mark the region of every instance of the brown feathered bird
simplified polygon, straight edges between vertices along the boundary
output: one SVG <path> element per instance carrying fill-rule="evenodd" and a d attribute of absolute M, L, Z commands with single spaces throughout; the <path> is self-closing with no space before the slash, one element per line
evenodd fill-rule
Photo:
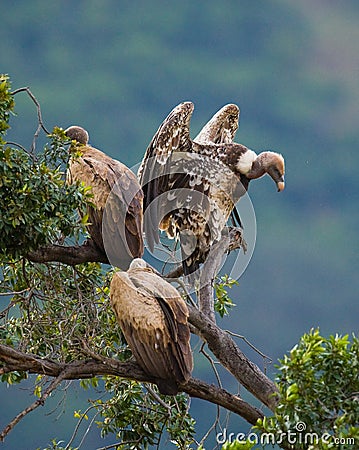
<path fill-rule="evenodd" d="M 279 191 L 284 190 L 284 159 L 279 153 L 267 151 L 257 154 L 243 145 L 232 142 L 238 124 L 239 110 L 235 105 L 227 105 L 232 112 L 228 115 L 225 110 L 217 113 L 193 141 L 190 137 L 190 121 L 194 106 L 191 102 L 184 102 L 174 108 L 160 126 L 149 145 L 138 173 L 139 178 L 144 194 L 144 209 L 145 215 L 144 228 L 147 241 L 151 251 L 159 240 L 158 229 L 165 231 L 170 238 L 180 237 L 183 269 L 186 275 L 194 273 L 205 259 L 213 242 L 220 239 L 222 230 L 237 201 L 246 193 L 250 180 L 269 174 L 275 182 Z"/>
<path fill-rule="evenodd" d="M 66 135 L 75 142 L 70 148 L 72 155 L 69 162 L 68 183 L 82 182 L 87 186 L 91 187 L 93 207 L 88 207 L 89 223 L 88 230 L 92 240 L 98 249 L 106 255 L 110 263 L 123 269 L 127 269 L 132 259 L 143 255 L 144 249 L 142 231 L 143 214 L 142 210 L 143 194 L 136 177 L 130 169 L 120 162 L 113 159 L 101 151 L 89 145 L 89 136 L 86 130 L 78 126 L 71 126 L 65 130 Z"/>
<path fill-rule="evenodd" d="M 193 367 L 193 362 L 190 344 L 190 330 L 187 322 L 188 314 L 188 307 L 176 289 L 147 266 L 145 261 L 141 259 L 134 259 L 127 272 L 115 272 L 110 287 L 111 304 L 115 313 L 117 320 L 137 362 L 146 373 L 155 379 L 161 393 L 168 395 L 175 395 L 178 391 L 179 385 L 190 378 Z"/>

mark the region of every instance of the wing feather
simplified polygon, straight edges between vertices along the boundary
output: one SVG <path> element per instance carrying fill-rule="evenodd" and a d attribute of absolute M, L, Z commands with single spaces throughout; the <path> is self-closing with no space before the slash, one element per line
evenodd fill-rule
<path fill-rule="evenodd" d="M 147 242 L 152 252 L 155 244 L 159 242 L 158 229 L 159 223 L 163 216 L 161 209 L 161 202 L 157 202 L 154 206 L 150 204 L 168 190 L 173 170 L 171 162 L 172 156 L 174 152 L 185 152 L 190 151 L 191 144 L 189 132 L 189 125 L 194 106 L 192 102 L 184 102 L 174 108 L 162 123 L 150 143 L 147 149 L 138 173 L 139 180 L 143 190 L 144 198 L 145 223 L 144 225 Z"/>
<path fill-rule="evenodd" d="M 234 139 L 237 130 L 239 126 L 240 110 L 238 106 L 234 104 L 228 104 L 219 110 L 207 123 L 193 141 L 197 143 L 204 144 L 211 142 L 218 144 L 232 143 Z M 235 205 L 230 215 L 233 226 L 243 228 L 241 220 L 236 206 Z"/>
<path fill-rule="evenodd" d="M 239 126 L 239 121 L 240 111 L 238 106 L 234 104 L 229 104 L 222 107 L 207 123 L 193 141 L 202 144 L 214 143 L 216 144 L 231 143 L 234 139 L 237 130 Z"/>

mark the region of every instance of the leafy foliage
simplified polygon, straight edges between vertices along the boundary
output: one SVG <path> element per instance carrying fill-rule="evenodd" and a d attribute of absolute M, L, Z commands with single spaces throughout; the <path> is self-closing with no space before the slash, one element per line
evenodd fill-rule
<path fill-rule="evenodd" d="M 0 74 L 0 143 L 2 143 L 1 137 L 9 127 L 8 123 L 10 114 L 14 108 L 14 100 L 10 92 L 11 85 L 8 76 L 4 74 Z"/>
<path fill-rule="evenodd" d="M 72 267 L 57 263 L 49 264 L 34 264 L 30 262 L 16 262 L 2 266 L 2 289 L 19 293 L 12 296 L 11 307 L 2 313 L 3 320 L 0 324 L 0 342 L 44 357 L 66 362 L 87 358 L 94 353 L 108 357 L 113 357 L 123 361 L 132 356 L 118 327 L 110 306 L 108 289 L 111 272 L 105 272 L 98 263 L 88 263 Z M 159 441 L 165 429 L 172 440 L 179 448 L 186 448 L 193 441 L 194 423 L 188 412 L 187 398 L 184 394 L 173 398 L 165 397 L 167 408 L 158 402 L 159 393 L 153 398 L 140 383 L 121 379 L 117 377 L 100 377 L 81 381 L 80 385 L 85 389 L 94 386 L 99 397 L 90 401 L 91 407 L 102 420 L 95 421 L 101 430 L 102 437 L 112 433 L 117 435 L 121 442 L 129 442 L 124 448 L 144 448 Z M 26 373 L 11 372 L 2 376 L 2 381 L 13 384 L 27 377 Z M 44 377 L 39 376 L 34 387 L 34 395 L 39 397 L 48 380 Z M 81 420 L 86 420 L 86 416 L 79 412 L 74 413 Z M 101 384 L 103 392 L 99 393 Z"/>
<path fill-rule="evenodd" d="M 236 306 L 232 301 L 228 294 L 226 288 L 231 288 L 235 285 L 239 285 L 237 281 L 232 279 L 227 275 L 224 275 L 217 279 L 214 286 L 215 292 L 215 311 L 218 312 L 221 317 L 228 314 L 228 308 L 232 308 L 232 307 Z"/>
<path fill-rule="evenodd" d="M 321 336 L 318 330 L 312 330 L 309 334 L 305 334 L 291 352 L 282 359 L 277 379 L 281 397 L 281 401 L 277 409 L 274 417 L 265 419 L 257 425 L 261 431 L 273 433 L 277 436 L 287 435 L 288 431 L 295 432 L 302 436 L 302 444 L 298 436 L 295 449 L 314 449 L 325 450 L 339 447 L 333 439 L 339 439 L 343 449 L 352 449 L 354 442 L 359 442 L 359 426 L 358 422 L 359 414 L 359 339 L 354 336 L 351 344 L 347 335 L 343 336 L 331 336 L 327 339 Z M 314 446 L 305 443 L 305 436 L 314 433 L 320 438 Z"/>
<path fill-rule="evenodd" d="M 35 155 L 22 147 L 8 144 L 2 139 L 0 142 L 0 256 L 4 259 L 18 258 L 39 247 L 53 242 L 61 236 L 78 236 L 79 232 L 84 230 L 84 223 L 78 220 L 78 209 L 85 215 L 87 201 L 89 202 L 91 194 L 85 186 L 67 185 L 65 180 L 66 176 L 66 170 L 69 157 L 66 147 L 66 137 L 61 130 L 56 129 L 49 137 L 50 142 L 41 154 Z M 14 101 L 10 91 L 10 84 L 7 76 L 1 75 L 0 80 L 0 132 L 4 133 L 8 126 L 9 115 L 14 107 Z"/>
<path fill-rule="evenodd" d="M 134 381 L 124 380 L 120 383 L 114 377 L 106 377 L 105 384 L 105 389 L 111 396 L 110 400 L 104 403 L 101 399 L 95 403 L 104 421 L 98 422 L 103 436 L 115 432 L 122 442 L 129 442 L 128 448 L 146 448 L 150 445 L 158 445 L 161 440 L 164 430 L 166 430 L 172 443 L 176 444 L 177 448 L 186 449 L 193 442 L 194 426 L 194 421 L 188 413 L 188 405 L 187 396 L 181 394 L 174 397 L 163 397 L 165 402 L 157 402 L 158 393 L 153 394 L 154 390 L 149 391 L 140 384 Z"/>

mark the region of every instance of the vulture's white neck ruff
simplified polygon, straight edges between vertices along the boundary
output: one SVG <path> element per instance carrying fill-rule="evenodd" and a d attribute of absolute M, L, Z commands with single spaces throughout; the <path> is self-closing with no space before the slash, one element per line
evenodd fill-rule
<path fill-rule="evenodd" d="M 239 172 L 243 174 L 247 174 L 251 169 L 253 163 L 257 157 L 257 154 L 253 151 L 249 149 L 246 152 L 241 155 L 237 163 L 236 167 Z"/>

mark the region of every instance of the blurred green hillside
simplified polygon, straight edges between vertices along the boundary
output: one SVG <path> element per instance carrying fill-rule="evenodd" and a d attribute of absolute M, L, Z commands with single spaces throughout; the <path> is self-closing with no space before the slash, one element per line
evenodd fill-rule
<path fill-rule="evenodd" d="M 3 0 L 0 6 L 0 71 L 10 74 L 14 88 L 29 86 L 41 104 L 47 128 L 79 124 L 89 130 L 92 144 L 131 166 L 139 162 L 154 132 L 172 107 L 184 100 L 191 100 L 196 105 L 191 127 L 193 137 L 214 112 L 226 103 L 233 102 L 241 107 L 241 124 L 236 140 L 255 150 L 274 149 L 286 156 L 286 191 L 278 195 L 271 180 L 263 179 L 252 183 L 249 191 L 257 217 L 257 243 L 253 257 L 237 288 L 230 292 L 237 306 L 224 321 L 224 326 L 244 335 L 275 361 L 294 345 L 302 334 L 312 327 L 320 326 L 322 334 L 358 332 L 359 312 L 358 296 L 359 162 L 358 142 L 359 68 L 359 3 L 355 1 L 337 2 L 329 0 L 308 1 L 270 0 L 265 2 L 242 0 L 166 2 L 162 0 L 146 1 L 87 0 L 54 2 L 16 0 Z M 51 436 L 68 438 L 71 434 L 68 423 L 54 422 L 40 411 L 25 419 L 6 441 L 6 449 L 20 449 L 17 439 L 29 439 L 27 449 L 46 444 Z M 37 124 L 35 106 L 24 96 L 16 95 L 16 112 L 8 138 L 29 147 Z M 0 428 L 21 408 L 17 398 L 24 402 L 23 393 L 1 386 Z M 52 426 L 40 437 L 31 434 L 31 420 L 44 421 Z M 70 400 L 68 404 L 69 410 L 76 408 Z M 197 403 L 197 413 L 204 404 Z"/>

